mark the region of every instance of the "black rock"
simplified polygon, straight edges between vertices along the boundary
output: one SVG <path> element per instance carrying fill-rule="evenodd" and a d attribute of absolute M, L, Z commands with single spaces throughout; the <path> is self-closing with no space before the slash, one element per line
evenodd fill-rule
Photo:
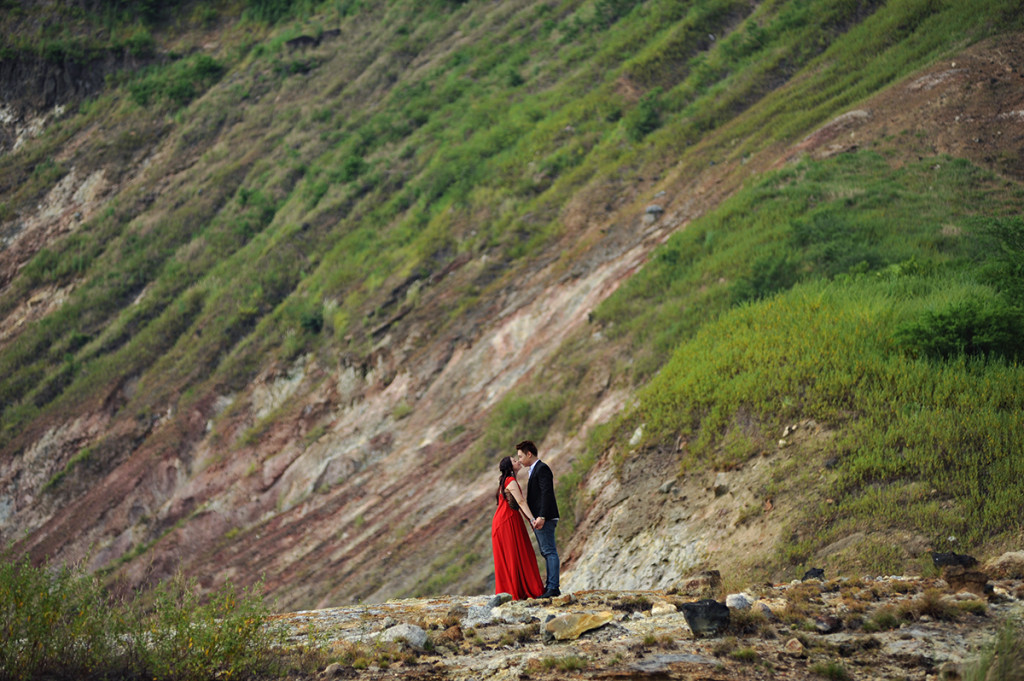
<path fill-rule="evenodd" d="M 695 602 L 683 603 L 681 607 L 685 620 L 695 636 L 714 635 L 727 628 L 730 622 L 730 615 L 728 607 L 723 603 L 710 599 L 703 599 Z"/>
<path fill-rule="evenodd" d="M 959 566 L 967 568 L 976 566 L 978 562 L 974 557 L 963 554 L 958 554 L 954 552 L 931 552 L 933 563 L 937 568 L 941 568 L 949 566 Z"/>
<path fill-rule="evenodd" d="M 825 580 L 825 575 L 824 570 L 820 568 L 812 568 L 806 571 L 801 580 L 802 581 L 806 581 L 812 579 Z"/>

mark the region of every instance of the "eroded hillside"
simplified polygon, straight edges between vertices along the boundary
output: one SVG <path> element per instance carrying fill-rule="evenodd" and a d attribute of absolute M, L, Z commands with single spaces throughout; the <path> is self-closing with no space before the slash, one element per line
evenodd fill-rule
<path fill-rule="evenodd" d="M 488 533 L 495 462 L 520 437 L 534 437 L 558 474 L 575 473 L 561 489 L 566 588 L 660 588 L 701 567 L 764 572 L 789 517 L 819 491 L 796 487 L 767 498 L 760 490 L 777 471 L 820 466 L 835 425 L 805 418 L 785 444 L 763 434 L 773 426 L 750 419 L 755 456 L 738 466 L 679 473 L 684 443 L 629 456 L 631 433 L 596 452 L 592 469 L 583 461 L 601 427 L 626 410 L 667 352 L 646 361 L 642 338 L 612 335 L 592 313 L 647 262 L 653 250 L 764 172 L 860 149 L 883 152 L 893 167 L 945 154 L 971 160 L 1016 188 L 1024 167 L 1024 64 L 1017 34 L 966 47 L 924 38 L 928 12 L 912 13 L 904 38 L 918 50 L 856 80 L 861 95 L 838 95 L 792 118 L 784 110 L 836 66 L 828 41 L 887 25 L 873 3 L 814 25 L 794 9 L 733 2 L 676 10 L 658 3 L 585 5 L 468 2 L 419 13 L 408 5 L 348 12 L 349 3 L 329 3 L 303 21 L 275 28 L 223 16 L 165 46 L 195 99 L 160 99 L 162 72 L 148 72 L 82 104 L 77 115 L 31 108 L 25 99 L 6 125 L 4 191 L 0 349 L 6 374 L 0 489 L 0 539 L 41 559 L 80 561 L 135 586 L 184 570 L 208 586 L 261 579 L 283 608 L 323 606 L 401 596 L 487 592 L 492 576 Z M 821 40 L 780 58 L 775 23 L 802 27 Z M 538 35 L 537 51 L 507 49 L 508 68 L 488 59 L 488 45 Z M 930 537 L 892 532 L 907 557 L 929 548 Z M 723 276 L 704 285 L 722 290 L 733 282 Z"/>

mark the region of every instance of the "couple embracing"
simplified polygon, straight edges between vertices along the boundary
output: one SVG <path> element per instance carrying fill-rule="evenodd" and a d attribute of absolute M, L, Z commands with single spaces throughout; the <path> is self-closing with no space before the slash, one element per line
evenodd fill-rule
<path fill-rule="evenodd" d="M 559 559 L 554 536 L 559 514 L 554 494 L 552 473 L 549 467 L 539 459 L 537 449 L 533 442 L 527 440 L 516 445 L 516 456 L 503 458 L 499 463 L 500 479 L 496 495 L 497 507 L 492 522 L 492 540 L 495 569 L 495 593 L 510 593 L 514 599 L 548 598 L 560 595 L 559 586 Z M 540 551 L 546 561 L 547 583 L 542 583 L 534 552 L 525 528 L 524 519 L 533 528 Z M 527 492 L 524 496 L 516 475 L 524 468 L 528 470 Z"/>

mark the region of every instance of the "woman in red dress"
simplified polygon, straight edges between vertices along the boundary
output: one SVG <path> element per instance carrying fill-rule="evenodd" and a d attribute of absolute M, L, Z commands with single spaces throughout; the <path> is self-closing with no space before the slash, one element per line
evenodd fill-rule
<path fill-rule="evenodd" d="M 492 541 L 495 569 L 495 593 L 509 593 L 517 600 L 540 597 L 544 590 L 535 555 L 521 515 L 525 513 L 527 519 L 532 525 L 534 518 L 516 477 L 520 467 L 519 462 L 511 457 L 504 457 L 499 464 L 500 477 L 498 490 L 496 494 L 497 508 L 492 520 Z"/>

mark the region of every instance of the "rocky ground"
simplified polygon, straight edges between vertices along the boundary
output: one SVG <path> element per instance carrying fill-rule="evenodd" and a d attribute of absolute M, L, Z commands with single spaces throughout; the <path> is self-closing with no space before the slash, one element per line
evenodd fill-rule
<path fill-rule="evenodd" d="M 961 678 L 970 673 L 1002 628 L 1024 616 L 1024 581 L 1018 578 L 989 580 L 990 572 L 953 566 L 935 578 L 902 576 L 814 579 L 754 587 L 742 593 L 722 594 L 717 572 L 704 572 L 671 589 L 655 591 L 582 591 L 547 600 L 505 601 L 505 595 L 394 600 L 378 605 L 360 605 L 281 615 L 293 643 L 325 646 L 329 653 L 317 678 L 508 679 L 586 678 L 591 679 L 917 679 L 924 681 Z M 710 623 L 703 635 L 689 605 L 709 596 L 728 605 L 728 622 Z"/>

